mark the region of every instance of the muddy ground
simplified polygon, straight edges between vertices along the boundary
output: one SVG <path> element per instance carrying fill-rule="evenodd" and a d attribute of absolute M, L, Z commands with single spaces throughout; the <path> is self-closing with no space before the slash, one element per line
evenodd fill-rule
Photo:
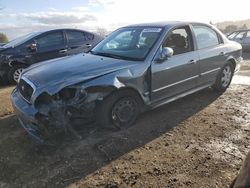
<path fill-rule="evenodd" d="M 250 61 L 246 61 L 238 75 L 236 75 L 230 88 L 224 94 L 219 94 L 207 89 L 141 115 L 135 125 L 127 130 L 119 131 L 98 128 L 92 124 L 87 125 L 81 130 L 82 140 L 77 140 L 68 135 L 63 140 L 59 140 L 55 145 L 45 146 L 38 146 L 33 143 L 21 127 L 12 111 L 9 95 L 13 87 L 1 87 L 0 92 L 0 187 L 104 187 L 108 188 L 125 187 L 187 187 L 198 188 L 205 187 L 213 188 L 228 187 L 238 173 L 241 164 L 250 148 Z"/>

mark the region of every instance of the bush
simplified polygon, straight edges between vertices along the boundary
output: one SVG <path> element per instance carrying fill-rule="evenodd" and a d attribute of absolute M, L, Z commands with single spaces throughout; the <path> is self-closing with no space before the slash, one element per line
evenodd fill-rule
<path fill-rule="evenodd" d="M 0 43 L 7 43 L 8 42 L 8 38 L 6 34 L 2 33 L 0 33 Z"/>

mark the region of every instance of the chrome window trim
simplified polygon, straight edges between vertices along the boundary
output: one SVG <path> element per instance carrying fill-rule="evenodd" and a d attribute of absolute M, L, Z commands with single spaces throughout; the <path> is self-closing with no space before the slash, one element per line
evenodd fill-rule
<path fill-rule="evenodd" d="M 194 79 L 199 77 L 199 75 L 195 75 L 197 76 L 190 77 L 186 79 L 173 83 L 163 87 L 153 90 L 153 92 L 157 92 L 164 89 L 171 87 L 175 85 L 177 85 L 190 80 Z"/>

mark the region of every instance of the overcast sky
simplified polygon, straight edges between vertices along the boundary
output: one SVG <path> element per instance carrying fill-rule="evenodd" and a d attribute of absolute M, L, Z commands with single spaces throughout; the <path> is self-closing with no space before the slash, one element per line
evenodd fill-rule
<path fill-rule="evenodd" d="M 239 0 L 235 1 L 223 0 L 152 0 L 0 0 L 0 32 L 6 33 L 10 39 L 20 36 L 33 31 L 54 28 L 63 28 L 67 27 L 91 30 L 96 30 L 97 27 L 102 27 L 111 31 L 121 26 L 127 25 L 132 23 L 151 22 L 169 20 L 191 21 L 210 22 L 208 21 L 217 22 L 226 21 L 230 20 L 234 21 L 239 20 L 250 19 L 250 12 L 249 10 L 250 0 Z"/>

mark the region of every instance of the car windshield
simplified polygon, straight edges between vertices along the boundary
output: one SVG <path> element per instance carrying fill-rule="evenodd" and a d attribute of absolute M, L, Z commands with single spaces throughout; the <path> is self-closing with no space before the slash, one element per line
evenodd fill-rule
<path fill-rule="evenodd" d="M 105 39 L 89 52 L 96 55 L 97 55 L 115 58 L 121 59 L 134 60 L 140 61 L 144 60 L 150 51 L 151 49 L 158 39 L 163 28 L 159 27 L 136 27 L 134 28 L 123 28 L 118 30 L 114 32 Z"/>
<path fill-rule="evenodd" d="M 15 39 L 9 42 L 3 46 L 5 48 L 18 46 L 18 45 L 23 43 L 34 37 L 40 33 L 41 32 L 33 32 L 28 34 Z"/>
<path fill-rule="evenodd" d="M 231 33 L 229 36 L 228 34 L 228 39 L 232 39 L 240 32 L 235 32 Z"/>

